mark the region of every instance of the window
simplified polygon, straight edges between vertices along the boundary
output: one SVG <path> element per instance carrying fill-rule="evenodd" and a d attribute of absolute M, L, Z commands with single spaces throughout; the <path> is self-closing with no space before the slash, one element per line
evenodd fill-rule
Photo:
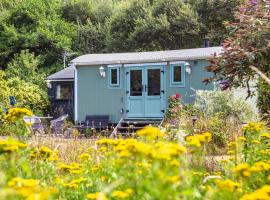
<path fill-rule="evenodd" d="M 116 89 L 120 88 L 120 67 L 109 67 L 108 69 L 108 73 L 109 89 Z"/>
<path fill-rule="evenodd" d="M 173 87 L 184 87 L 184 77 L 185 79 L 184 63 L 177 63 L 175 64 L 171 64 L 170 67 L 170 86 Z"/>
<path fill-rule="evenodd" d="M 72 98 L 72 85 L 68 84 L 58 84 L 56 87 L 56 99 L 63 100 L 67 100 Z"/>

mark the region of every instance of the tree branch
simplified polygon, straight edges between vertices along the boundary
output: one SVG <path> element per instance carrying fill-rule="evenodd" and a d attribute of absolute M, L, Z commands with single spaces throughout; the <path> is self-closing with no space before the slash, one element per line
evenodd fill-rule
<path fill-rule="evenodd" d="M 252 66 L 249 66 L 250 69 L 254 71 L 262 78 L 270 85 L 270 78 L 269 78 L 261 71 L 256 67 L 251 65 Z"/>

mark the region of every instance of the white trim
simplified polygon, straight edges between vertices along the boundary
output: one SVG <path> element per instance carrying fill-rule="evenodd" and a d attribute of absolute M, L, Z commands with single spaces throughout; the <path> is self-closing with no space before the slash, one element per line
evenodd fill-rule
<path fill-rule="evenodd" d="M 119 64 L 114 64 L 116 65 L 107 65 L 108 68 L 112 68 L 121 67 L 123 65 Z"/>
<path fill-rule="evenodd" d="M 182 64 L 187 62 L 185 61 L 176 61 L 174 62 L 169 62 L 170 65 L 178 64 Z"/>
<path fill-rule="evenodd" d="M 75 79 L 74 86 L 75 95 L 74 102 L 74 116 L 75 114 L 74 119 L 76 123 L 78 120 L 78 87 L 77 89 L 78 85 L 77 69 L 75 65 L 74 75 Z"/>
<path fill-rule="evenodd" d="M 75 80 L 73 79 L 46 79 L 46 82 L 62 82 L 60 81 L 65 82 L 63 81 L 68 82 L 70 82 L 68 81 L 72 82 Z"/>
<path fill-rule="evenodd" d="M 124 67 L 128 67 L 143 66 L 154 66 L 167 65 L 167 63 L 165 62 L 161 62 L 159 63 L 144 63 L 130 64 L 124 64 Z"/>

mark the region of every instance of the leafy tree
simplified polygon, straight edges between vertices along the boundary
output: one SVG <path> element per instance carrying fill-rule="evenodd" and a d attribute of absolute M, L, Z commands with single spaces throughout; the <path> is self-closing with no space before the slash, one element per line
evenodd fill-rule
<path fill-rule="evenodd" d="M 9 88 L 9 96 L 13 96 L 16 98 L 17 102 L 16 106 L 19 107 L 24 107 L 30 109 L 36 114 L 40 114 L 47 110 L 49 104 L 48 99 L 47 91 L 45 90 L 41 90 L 39 86 L 29 82 L 24 81 L 17 77 L 6 80 Z"/>
<path fill-rule="evenodd" d="M 58 10 L 60 5 L 59 1 L 51 0 L 22 0 L 20 3 L 14 4 L 9 8 L 9 12 L 0 18 L 1 23 L 0 24 L 0 66 L 5 67 L 7 63 L 11 60 L 16 53 L 20 53 L 21 50 L 29 49 L 29 51 L 41 56 L 42 62 L 43 60 L 42 66 L 46 67 L 54 65 L 61 58 L 62 50 L 70 48 L 74 31 L 73 26 L 62 19 L 58 13 Z"/>
<path fill-rule="evenodd" d="M 199 34 L 200 24 L 196 15 L 190 7 L 181 0 L 160 0 L 151 2 L 145 1 L 131 1 L 128 3 L 122 3 L 120 7 L 111 18 L 109 22 L 109 31 L 107 39 L 108 43 L 107 44 L 108 51 L 131 51 L 154 50 L 174 49 L 192 47 L 196 46 L 201 40 Z"/>
<path fill-rule="evenodd" d="M 188 0 L 188 3 L 191 5 L 198 15 L 201 26 L 200 34 L 204 37 L 210 38 L 209 39 L 212 45 L 216 46 L 220 45 L 223 40 L 228 36 L 229 32 L 226 27 L 224 23 L 227 21 L 234 21 L 234 13 L 242 1 L 243 0 Z"/>
<path fill-rule="evenodd" d="M 168 37 L 167 44 L 163 49 L 175 49 L 192 47 L 196 46 L 201 43 L 201 38 L 199 33 L 201 24 L 199 23 L 197 15 L 190 7 L 189 5 L 184 3 L 184 1 L 180 0 L 159 0 L 154 3 L 152 12 L 154 17 L 166 16 L 169 24 L 169 30 L 170 36 Z"/>
<path fill-rule="evenodd" d="M 161 50 L 165 49 L 168 44 L 168 41 L 170 37 L 170 25 L 165 15 L 157 16 L 159 17 L 153 17 L 150 13 L 145 19 L 141 18 L 136 21 L 136 27 L 134 31 L 130 34 L 130 39 L 132 42 L 131 46 L 137 51 L 146 51 L 157 50 Z"/>
<path fill-rule="evenodd" d="M 91 1 L 85 0 L 82 0 L 78 1 L 67 1 L 63 7 L 61 9 L 61 14 L 64 19 L 72 23 L 77 24 L 77 23 L 82 24 L 86 24 L 88 20 L 92 21 L 95 17 L 93 11 L 93 2 Z"/>
<path fill-rule="evenodd" d="M 100 53 L 105 51 L 106 47 L 106 41 L 107 29 L 106 25 L 101 24 L 93 25 L 93 24 L 89 22 L 85 25 L 78 25 L 77 28 L 77 35 L 74 41 L 73 45 L 73 49 L 74 51 L 79 52 L 83 54 L 92 53 Z"/>
<path fill-rule="evenodd" d="M 142 0 L 132 0 L 132 1 L 119 4 L 109 21 L 108 20 L 109 26 L 109 30 L 107 40 L 107 45 L 108 51 L 119 52 L 127 51 L 131 51 L 135 49 L 131 46 L 130 35 L 135 29 L 137 20 L 145 18 L 147 15 L 148 9 L 149 11 L 148 6 L 149 6 L 147 2 Z"/>
<path fill-rule="evenodd" d="M 241 6 L 239 10 L 235 15 L 238 22 L 228 24 L 228 27 L 232 30 L 232 34 L 224 41 L 224 51 L 221 56 L 213 58 L 209 67 L 208 70 L 215 73 L 214 79 L 221 80 L 225 78 L 226 80 L 226 84 L 225 88 L 244 86 L 249 87 L 250 82 L 254 77 L 259 76 L 261 80 L 259 82 L 264 81 L 263 86 L 261 83 L 259 89 L 260 94 L 259 105 L 262 111 L 269 108 L 268 100 L 265 100 L 269 94 L 266 95 L 265 92 L 268 93 L 270 86 L 269 72 L 270 44 L 269 40 L 270 36 L 269 22 L 270 14 L 269 6 L 270 0 L 260 1 L 255 0 L 253 1 L 246 0 Z M 250 94 L 250 90 L 248 90 L 249 96 Z M 211 80 L 209 79 L 205 81 Z"/>
<path fill-rule="evenodd" d="M 66 20 L 74 24 L 78 24 L 83 25 L 88 23 L 89 21 L 95 25 L 99 23 L 104 23 L 112 14 L 114 8 L 114 4 L 112 0 L 101 0 L 97 1 L 93 0 L 67 0 L 61 10 L 61 16 Z"/>
<path fill-rule="evenodd" d="M 43 80 L 45 76 L 46 75 L 40 71 L 42 70 L 38 70 L 38 66 L 40 62 L 40 57 L 35 57 L 35 55 L 27 50 L 23 50 L 20 54 L 15 54 L 14 59 L 9 63 L 7 68 L 6 70 L 6 74 L 7 78 L 13 78 L 18 77 L 23 80 L 29 82 L 33 83 L 40 86 L 43 86 L 43 90 L 45 88 L 44 86 L 44 82 Z"/>

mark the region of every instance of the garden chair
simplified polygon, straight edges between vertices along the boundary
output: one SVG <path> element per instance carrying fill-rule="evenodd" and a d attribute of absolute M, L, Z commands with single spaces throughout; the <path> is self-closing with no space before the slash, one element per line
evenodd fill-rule
<path fill-rule="evenodd" d="M 33 115 L 34 116 L 24 116 L 23 119 L 25 123 L 29 124 L 29 126 L 31 130 L 31 131 L 33 134 L 40 133 L 40 134 L 45 133 L 45 128 L 41 121 L 42 120 L 38 117 Z"/>
<path fill-rule="evenodd" d="M 65 115 L 64 115 L 56 119 L 50 121 L 50 125 L 51 129 L 53 135 L 60 135 L 64 133 L 64 122 L 68 117 L 69 115 L 67 114 Z"/>

